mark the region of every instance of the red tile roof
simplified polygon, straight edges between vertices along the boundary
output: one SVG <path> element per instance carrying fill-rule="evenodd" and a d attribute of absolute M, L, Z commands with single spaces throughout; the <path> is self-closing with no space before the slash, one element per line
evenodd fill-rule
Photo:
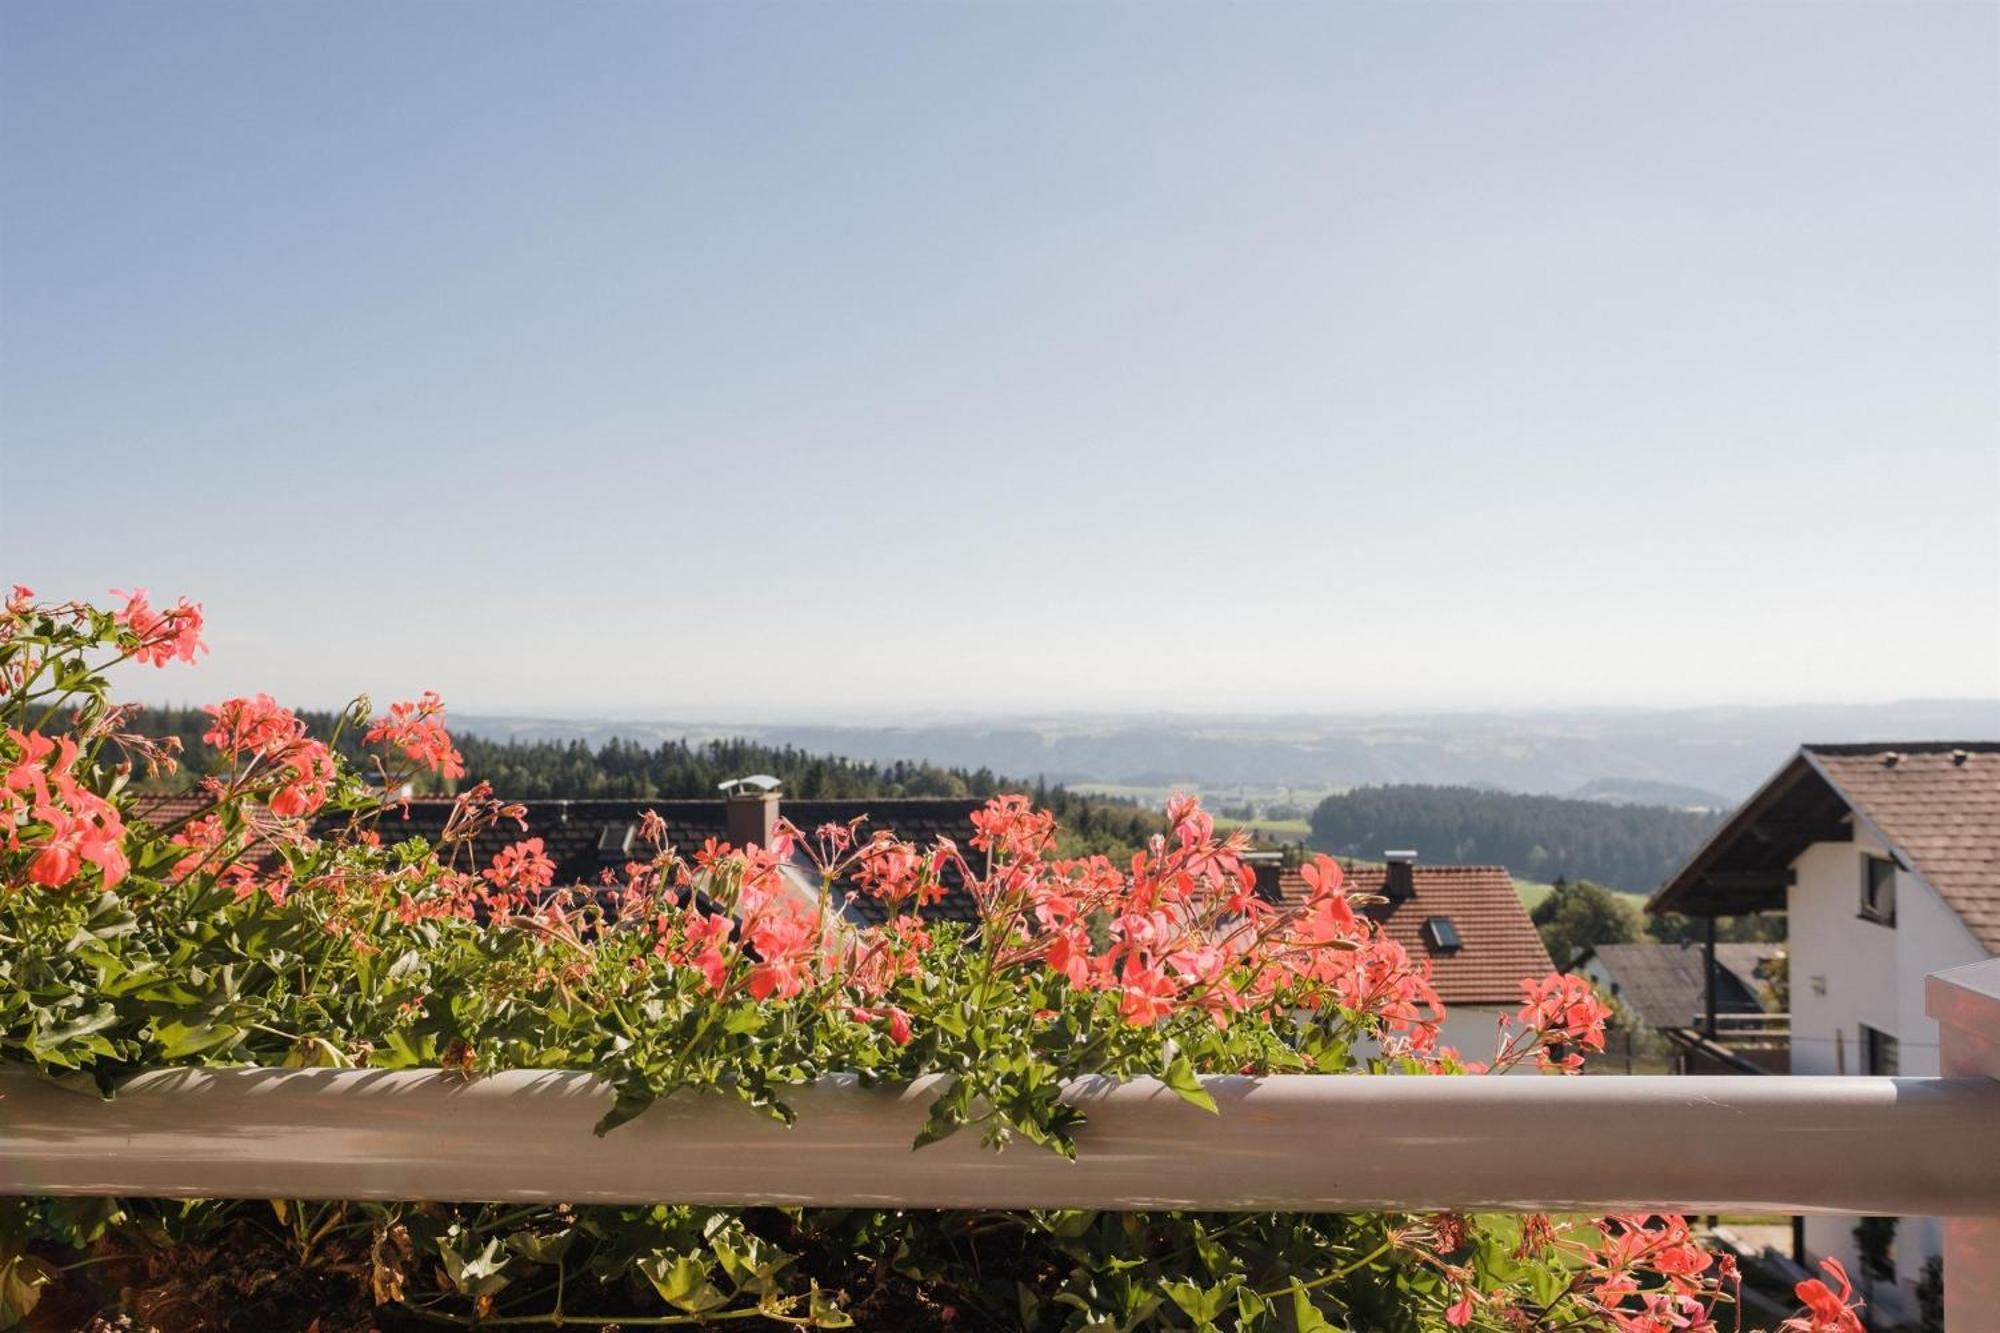
<path fill-rule="evenodd" d="M 212 802 L 208 796 L 196 793 L 162 795 L 138 794 L 133 801 L 133 810 L 143 820 L 157 829 L 166 827 L 194 815 L 207 808 Z"/>
<path fill-rule="evenodd" d="M 1418 866 L 1413 867 L 1414 894 L 1400 901 L 1371 907 L 1367 912 L 1416 959 L 1430 959 L 1434 987 L 1444 1005 L 1519 1004 L 1521 980 L 1542 978 L 1553 970 L 1552 962 L 1521 901 L 1508 870 L 1499 866 Z M 1348 891 L 1359 894 L 1381 894 L 1388 873 L 1384 866 L 1346 866 Z M 1463 944 L 1457 951 L 1433 948 L 1423 928 L 1427 917 L 1449 917 Z M 1279 896 L 1287 904 L 1304 900 L 1309 891 L 1298 871 L 1286 868 L 1279 877 Z"/>

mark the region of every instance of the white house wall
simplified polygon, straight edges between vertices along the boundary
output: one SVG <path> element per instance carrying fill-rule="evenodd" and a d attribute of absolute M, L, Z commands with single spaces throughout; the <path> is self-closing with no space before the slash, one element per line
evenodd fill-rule
<path fill-rule="evenodd" d="M 1490 1062 L 1497 1053 L 1500 1017 L 1517 1013 L 1520 1005 L 1499 1006 L 1447 1005 L 1446 1021 L 1441 1025 L 1438 1046 L 1456 1048 L 1461 1058 L 1469 1062 Z M 1358 1058 L 1371 1057 L 1379 1053 L 1377 1046 L 1370 1040 L 1356 1042 L 1355 1051 Z M 1539 1073 L 1531 1062 L 1514 1072 Z"/>
<path fill-rule="evenodd" d="M 1507 1009 L 1463 1005 L 1448 1007 L 1446 1019 L 1440 1030 L 1440 1045 L 1454 1047 L 1466 1061 L 1491 1061 L 1497 1051 L 1500 1015 L 1518 1011 L 1518 1004 Z"/>
<path fill-rule="evenodd" d="M 1901 868 L 1896 875 L 1896 923 L 1889 927 L 1861 917 L 1859 909 L 1865 855 L 1889 856 L 1889 850 L 1858 820 L 1853 843 L 1815 843 L 1794 861 L 1795 882 L 1788 892 L 1788 952 L 1790 961 L 1792 1074 L 1864 1073 L 1863 1023 L 1897 1039 L 1901 1075 L 1936 1076 L 1940 1068 L 1936 1024 L 1924 1015 L 1924 979 L 1929 973 L 1983 960 L 1989 956 L 1952 909 L 1917 875 Z M 1942 1228 L 1936 1219 L 1916 1218 L 1900 1222 L 1895 1247 L 1900 1295 L 1876 1292 L 1876 1302 L 1913 1312 L 1908 1296 L 1926 1257 L 1942 1250 Z M 1806 1247 L 1815 1258 L 1832 1255 L 1857 1268 L 1852 1219 L 1813 1217 L 1806 1220 Z"/>
<path fill-rule="evenodd" d="M 1952 910 L 1916 874 L 1899 869 L 1896 879 L 1896 921 L 1892 927 L 1862 918 L 1859 909 L 1864 856 L 1889 856 L 1888 849 L 1861 827 L 1852 843 L 1815 843 L 1792 864 L 1796 879 L 1788 894 L 1788 950 L 1791 961 L 1792 1073 L 1862 1073 L 1858 1031 L 1863 1023 L 1897 1038 L 1903 1075 L 1935 1075 L 1939 1069 L 1936 1027 L 1924 1014 L 1924 978 L 1930 972 L 1980 961 L 1989 956 Z"/>

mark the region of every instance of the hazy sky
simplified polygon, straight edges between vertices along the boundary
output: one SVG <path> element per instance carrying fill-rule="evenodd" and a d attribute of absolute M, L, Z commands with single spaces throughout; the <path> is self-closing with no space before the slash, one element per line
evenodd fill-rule
<path fill-rule="evenodd" d="M 686 716 L 910 707 L 1227 709 L 1862 700 L 2000 690 L 2000 6 L 1972 5 L 296 4 L 12 3 L 0 20 L 0 578 L 74 596 L 136 582 L 206 602 L 213 657 L 135 684 L 191 702 L 261 687 L 301 705 L 438 687 L 459 711 L 573 709 Z"/>

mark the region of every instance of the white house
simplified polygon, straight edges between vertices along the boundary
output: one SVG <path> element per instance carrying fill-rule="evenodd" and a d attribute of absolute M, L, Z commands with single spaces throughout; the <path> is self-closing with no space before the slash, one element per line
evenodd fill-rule
<path fill-rule="evenodd" d="M 1936 1075 L 1940 1070 L 1936 1027 L 1924 1014 L 1925 976 L 2000 954 L 2000 742 L 1807 745 L 1750 797 L 1648 904 L 1648 909 L 1709 918 L 1781 910 L 1787 914 L 1792 1074 Z M 1878 1282 L 1874 1299 L 1887 1315 L 1908 1310 L 1924 1262 L 1942 1248 L 1937 1219 L 1903 1219 L 1890 1248 L 1894 1279 Z M 1859 1273 L 1854 1219 L 1818 1217 L 1805 1222 L 1804 1245 L 1810 1259 L 1835 1255 Z"/>

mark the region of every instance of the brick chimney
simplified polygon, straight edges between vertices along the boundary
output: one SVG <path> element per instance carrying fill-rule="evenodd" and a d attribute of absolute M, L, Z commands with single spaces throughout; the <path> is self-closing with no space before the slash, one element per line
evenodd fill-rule
<path fill-rule="evenodd" d="M 1280 851 L 1247 851 L 1241 855 L 1242 862 L 1252 868 L 1256 878 L 1255 893 L 1268 902 L 1275 903 L 1282 901 L 1280 885 L 1283 855 Z"/>
<path fill-rule="evenodd" d="M 1407 900 L 1414 895 L 1414 865 L 1418 854 L 1413 850 L 1386 850 L 1384 854 L 1386 868 L 1383 895 L 1392 904 Z"/>
<path fill-rule="evenodd" d="M 728 842 L 739 847 L 753 845 L 761 847 L 768 845 L 775 830 L 779 808 L 779 794 L 775 791 L 755 791 L 735 790 L 725 796 L 725 837 Z"/>

